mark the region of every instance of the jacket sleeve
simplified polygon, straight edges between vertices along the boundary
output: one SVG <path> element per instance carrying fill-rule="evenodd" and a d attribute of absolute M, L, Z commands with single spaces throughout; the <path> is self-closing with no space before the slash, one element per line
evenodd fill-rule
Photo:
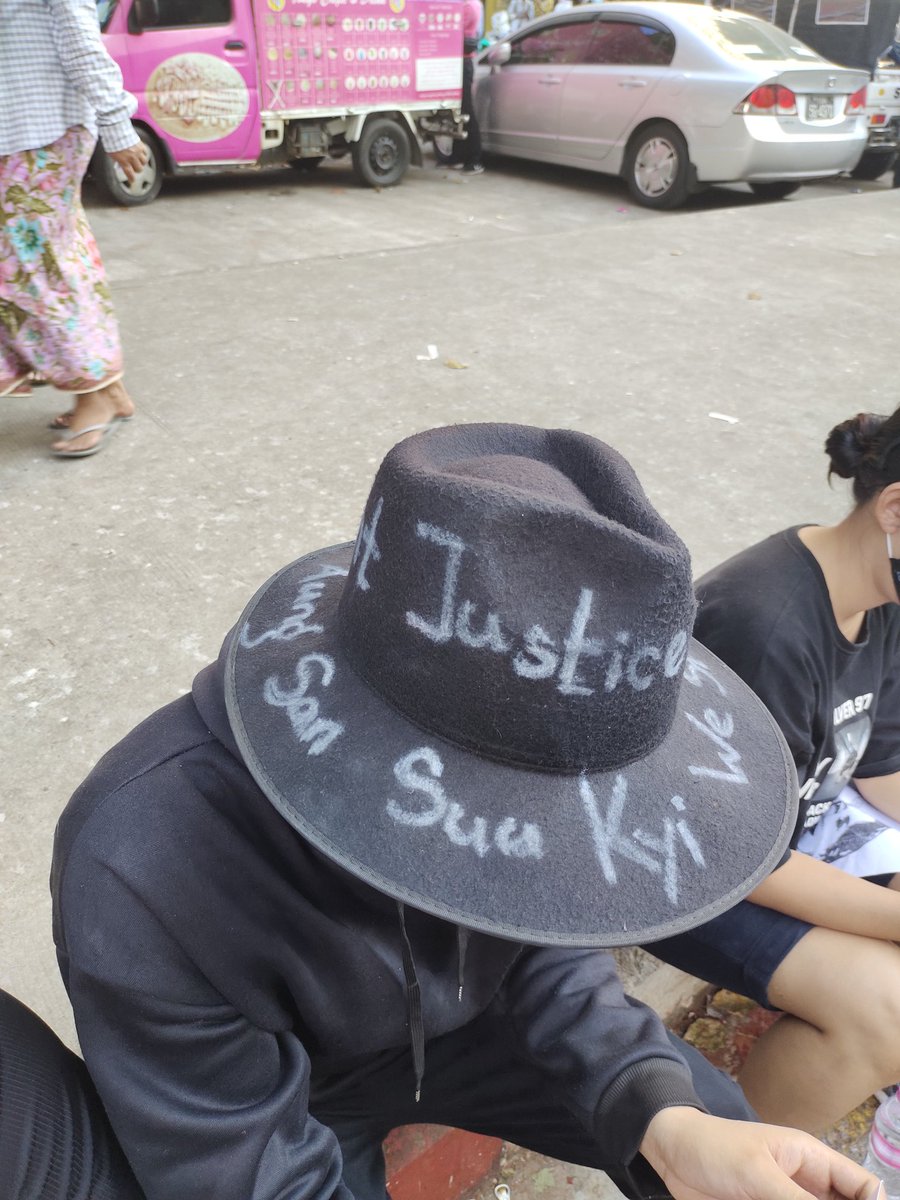
<path fill-rule="evenodd" d="M 506 982 L 503 999 L 525 1055 L 557 1085 L 561 1100 L 594 1137 L 604 1161 L 612 1164 L 629 1164 L 636 1154 L 651 1118 L 663 1108 L 680 1105 L 704 1109 L 693 1088 L 690 1070 L 670 1042 L 661 1022 L 653 1011 L 625 996 L 611 955 L 601 951 L 548 948 L 531 950 L 519 958 Z"/>
<path fill-rule="evenodd" d="M 138 106 L 134 97 L 124 90 L 121 71 L 104 47 L 98 24 L 95 0 L 48 0 L 56 49 L 64 72 L 72 86 L 85 97 L 95 112 L 102 145 L 108 153 L 134 146 L 139 140 L 130 118 Z"/>
<path fill-rule="evenodd" d="M 341 1177 L 341 1155 L 335 1134 L 312 1118 L 308 1112 L 309 1059 L 297 1036 L 289 1030 L 259 1028 L 218 994 L 137 896 L 99 863 L 85 889 L 83 872 L 67 871 L 58 900 L 56 937 L 59 959 L 72 1003 L 83 1054 L 118 1138 L 148 1200 L 353 1200 Z"/>

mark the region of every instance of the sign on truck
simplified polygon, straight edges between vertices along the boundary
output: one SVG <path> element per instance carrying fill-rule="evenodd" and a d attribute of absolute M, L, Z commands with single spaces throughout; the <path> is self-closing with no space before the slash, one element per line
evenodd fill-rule
<path fill-rule="evenodd" d="M 398 184 L 411 162 L 421 162 L 423 139 L 463 133 L 460 106 L 462 74 L 462 0 L 111 0 L 99 5 L 106 46 L 121 67 L 126 88 L 139 100 L 134 124 L 151 152 L 146 168 L 131 185 L 107 155 L 97 156 L 95 173 L 113 197 L 122 204 L 144 204 L 156 197 L 165 174 L 284 163 L 310 170 L 326 158 L 351 155 L 356 176 L 371 187 Z"/>

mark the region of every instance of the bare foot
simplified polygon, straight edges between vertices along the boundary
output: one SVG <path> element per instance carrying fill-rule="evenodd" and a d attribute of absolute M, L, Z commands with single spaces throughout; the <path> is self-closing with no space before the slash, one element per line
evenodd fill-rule
<path fill-rule="evenodd" d="M 117 381 L 97 391 L 77 395 L 74 407 L 70 413 L 62 414 L 53 421 L 53 428 L 68 428 L 71 432 L 69 437 L 53 443 L 52 450 L 62 456 L 91 449 L 99 444 L 104 435 L 103 429 L 95 429 L 79 437 L 77 429 L 97 425 L 106 425 L 114 420 L 130 418 L 134 413 L 135 407 L 123 383 Z"/>

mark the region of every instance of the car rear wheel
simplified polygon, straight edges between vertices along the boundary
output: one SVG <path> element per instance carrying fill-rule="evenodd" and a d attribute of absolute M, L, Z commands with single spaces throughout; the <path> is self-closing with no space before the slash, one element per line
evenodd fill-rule
<path fill-rule="evenodd" d="M 773 200 L 783 199 L 799 190 L 801 184 L 798 182 L 778 181 L 762 182 L 750 183 L 750 187 L 755 195 L 762 199 Z"/>
<path fill-rule="evenodd" d="M 898 156 L 897 151 L 893 148 L 876 147 L 865 150 L 856 166 L 851 173 L 852 178 L 864 181 L 874 181 L 893 168 Z"/>
<path fill-rule="evenodd" d="M 623 171 L 630 193 L 638 203 L 648 207 L 664 209 L 676 207 L 684 203 L 690 194 L 688 149 L 684 136 L 672 125 L 661 121 L 650 124 L 634 135 L 627 150 Z"/>
<path fill-rule="evenodd" d="M 403 177 L 409 165 L 411 156 L 407 131 L 393 118 L 377 118 L 367 123 L 359 140 L 354 144 L 352 153 L 354 170 L 360 182 L 373 187 L 384 187 L 396 185 Z"/>
<path fill-rule="evenodd" d="M 123 206 L 130 207 L 148 204 L 156 198 L 162 186 L 163 178 L 163 162 L 161 150 L 154 136 L 141 127 L 136 127 L 137 134 L 148 150 L 149 156 L 143 168 L 130 183 L 127 179 L 124 172 L 102 148 L 98 146 L 92 164 L 92 173 L 100 185 L 115 202 Z"/>

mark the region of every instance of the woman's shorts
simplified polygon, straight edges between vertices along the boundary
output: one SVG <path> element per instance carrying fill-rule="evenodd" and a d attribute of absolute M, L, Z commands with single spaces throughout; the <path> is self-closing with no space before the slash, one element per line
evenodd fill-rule
<path fill-rule="evenodd" d="M 660 959 L 716 986 L 749 997 L 765 1008 L 775 1008 L 768 1001 L 768 987 L 774 972 L 801 938 L 814 926 L 785 914 L 743 900 L 737 905 L 709 922 L 687 933 L 647 945 L 645 949 Z"/>

